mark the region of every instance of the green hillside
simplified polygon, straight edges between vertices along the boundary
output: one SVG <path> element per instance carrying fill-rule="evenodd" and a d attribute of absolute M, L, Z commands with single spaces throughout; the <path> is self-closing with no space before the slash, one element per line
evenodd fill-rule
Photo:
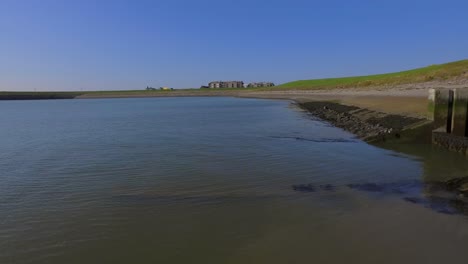
<path fill-rule="evenodd" d="M 311 80 L 303 80 L 291 82 L 280 85 L 274 88 L 295 89 L 325 89 L 342 88 L 359 87 L 380 86 L 397 85 L 401 84 L 418 83 L 436 80 L 448 80 L 453 78 L 462 76 L 468 79 L 468 59 L 444 64 L 435 65 L 401 72 L 373 75 L 338 78 L 317 79 Z"/>

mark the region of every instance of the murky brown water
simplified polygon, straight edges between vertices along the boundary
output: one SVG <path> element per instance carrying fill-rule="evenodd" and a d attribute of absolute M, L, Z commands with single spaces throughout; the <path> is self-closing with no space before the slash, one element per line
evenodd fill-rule
<path fill-rule="evenodd" d="M 222 98 L 158 98 L 154 99 L 130 99 L 0 102 L 0 263 L 433 263 L 464 262 L 468 243 L 468 220 L 463 206 L 457 207 L 450 203 L 450 194 L 444 194 L 444 200 L 434 200 L 438 195 L 427 189 L 425 183 L 467 176 L 468 163 L 466 158 L 428 146 L 392 146 L 396 151 L 386 150 L 365 144 L 346 132 L 316 120 L 283 101 Z"/>

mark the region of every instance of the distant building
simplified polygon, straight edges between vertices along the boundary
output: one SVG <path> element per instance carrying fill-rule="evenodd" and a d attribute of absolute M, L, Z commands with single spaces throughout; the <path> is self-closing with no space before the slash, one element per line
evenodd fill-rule
<path fill-rule="evenodd" d="M 271 82 L 252 82 L 254 83 L 250 83 L 246 86 L 249 88 L 264 87 L 271 87 L 275 86 L 275 84 Z"/>
<path fill-rule="evenodd" d="M 244 88 L 244 82 L 242 81 L 214 81 L 209 83 L 208 87 L 213 89 L 216 88 Z"/>
<path fill-rule="evenodd" d="M 173 90 L 173 88 L 165 87 L 160 87 L 160 90 L 166 91 L 171 90 Z"/>
<path fill-rule="evenodd" d="M 151 87 L 147 86 L 146 90 L 151 91 L 153 91 L 157 89 L 152 87 Z"/>

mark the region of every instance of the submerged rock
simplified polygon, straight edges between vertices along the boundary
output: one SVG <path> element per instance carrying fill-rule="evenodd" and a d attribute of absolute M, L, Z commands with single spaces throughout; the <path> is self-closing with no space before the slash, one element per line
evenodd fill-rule
<path fill-rule="evenodd" d="M 460 194 L 465 195 L 463 196 L 468 196 L 468 177 L 464 177 L 462 178 L 457 178 L 450 180 L 446 182 L 447 189 L 458 192 Z"/>

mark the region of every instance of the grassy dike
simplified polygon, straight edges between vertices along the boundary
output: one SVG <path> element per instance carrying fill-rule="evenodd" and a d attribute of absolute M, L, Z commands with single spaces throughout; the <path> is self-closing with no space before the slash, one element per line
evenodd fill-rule
<path fill-rule="evenodd" d="M 394 86 L 399 85 L 421 83 L 433 81 L 448 81 L 455 78 L 460 77 L 468 78 L 468 60 L 463 60 L 449 63 L 430 66 L 411 70 L 392 73 L 373 75 L 338 78 L 333 78 L 295 81 L 283 84 L 271 89 L 301 89 L 308 90 L 325 89 L 348 88 L 370 87 L 381 86 Z"/>
<path fill-rule="evenodd" d="M 238 89 L 240 88 L 222 89 L 178 89 L 171 91 L 124 90 L 96 91 L 52 92 L 0 92 L 0 100 L 22 100 L 45 99 L 97 98 L 149 97 L 172 96 L 235 96 L 241 94 L 252 92 L 282 91 L 307 90 L 326 90 L 353 88 L 390 88 L 397 85 L 414 84 L 435 81 L 448 82 L 454 79 L 460 79 L 468 80 L 468 59 L 449 63 L 430 66 L 411 70 L 392 73 L 374 75 L 324 79 L 304 80 L 290 82 L 273 87 Z"/>

